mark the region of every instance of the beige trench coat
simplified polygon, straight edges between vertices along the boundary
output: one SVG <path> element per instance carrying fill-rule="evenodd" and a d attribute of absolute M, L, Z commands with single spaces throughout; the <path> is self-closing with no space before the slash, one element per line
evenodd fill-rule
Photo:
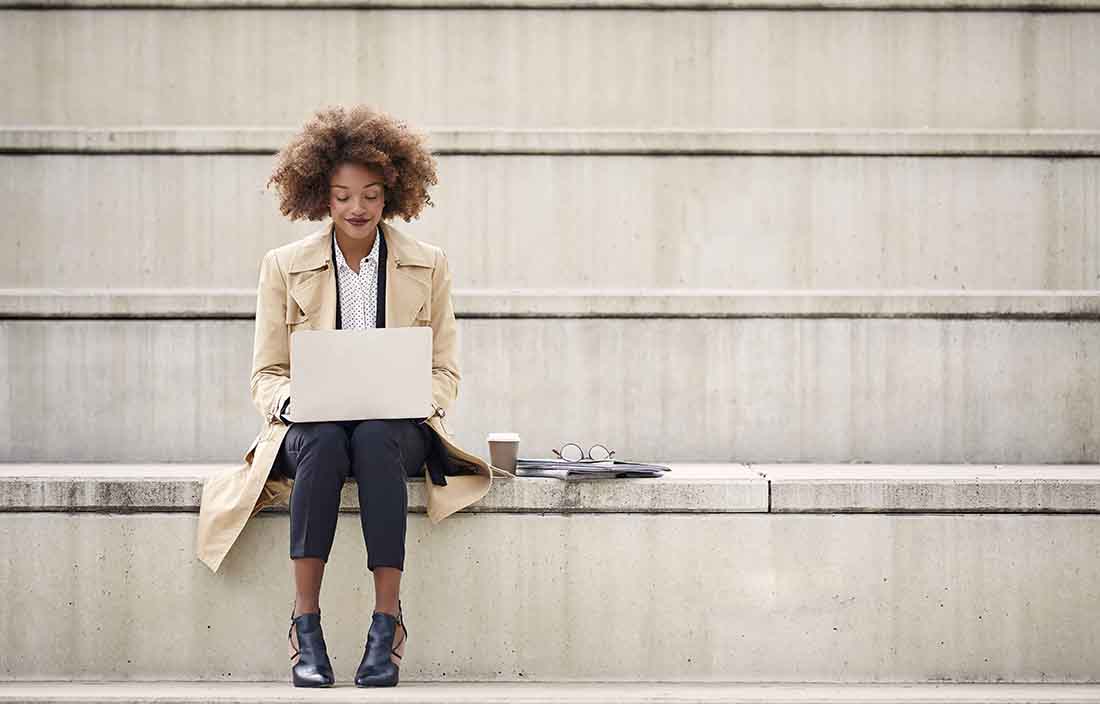
<path fill-rule="evenodd" d="M 288 427 L 276 415 L 290 392 L 289 336 L 298 329 L 334 329 L 337 299 L 331 248 L 332 222 L 301 239 L 269 251 L 262 261 L 259 280 L 251 382 L 251 399 L 265 420 L 263 428 L 244 453 L 244 463 L 206 479 L 203 489 L 197 531 L 197 557 L 215 573 L 250 518 L 267 506 L 288 505 L 293 480 L 269 474 Z M 493 475 L 511 477 L 510 472 L 494 467 L 456 444 L 443 418 L 457 396 L 459 379 L 457 330 L 451 297 L 451 277 L 446 256 L 440 248 L 405 235 L 385 221 L 380 225 L 387 245 L 385 327 L 431 326 L 433 330 L 432 373 L 433 414 L 424 421 L 441 439 L 453 465 L 475 472 L 447 477 L 447 486 L 434 485 L 428 476 L 426 462 L 423 468 L 427 490 L 427 513 L 433 524 L 482 498 L 489 490 Z"/>

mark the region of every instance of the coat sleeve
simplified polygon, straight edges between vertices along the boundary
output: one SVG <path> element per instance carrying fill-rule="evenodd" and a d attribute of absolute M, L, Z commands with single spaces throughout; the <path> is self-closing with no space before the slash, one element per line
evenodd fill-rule
<path fill-rule="evenodd" d="M 265 255 L 261 263 L 257 295 L 256 318 L 250 388 L 251 396 L 254 405 L 266 421 L 280 421 L 279 414 L 290 393 L 289 333 L 286 325 L 287 285 L 273 249 Z"/>
<path fill-rule="evenodd" d="M 461 375 L 459 370 L 458 331 L 451 297 L 452 279 L 446 253 L 440 248 L 437 254 L 432 280 L 431 325 L 433 332 L 432 371 L 432 382 L 433 404 L 438 415 L 440 410 L 445 413 L 457 397 Z"/>

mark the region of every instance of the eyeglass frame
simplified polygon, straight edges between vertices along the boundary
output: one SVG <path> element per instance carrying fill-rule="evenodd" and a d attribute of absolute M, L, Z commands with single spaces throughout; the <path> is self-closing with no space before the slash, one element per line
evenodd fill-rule
<path fill-rule="evenodd" d="M 578 444 L 574 442 L 567 442 L 557 449 L 552 449 L 552 451 L 559 459 L 569 462 L 600 462 L 613 460 L 615 452 L 602 443 L 595 443 L 586 451 Z M 566 459 L 561 452 L 570 446 L 576 447 L 581 454 L 580 459 Z M 607 455 L 605 458 L 597 459 L 593 458 L 591 452 L 598 447 L 603 448 Z"/>

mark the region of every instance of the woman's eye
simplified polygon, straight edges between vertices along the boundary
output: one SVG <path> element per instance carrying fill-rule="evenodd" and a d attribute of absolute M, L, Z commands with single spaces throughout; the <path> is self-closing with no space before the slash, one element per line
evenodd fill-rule
<path fill-rule="evenodd" d="M 347 198 L 338 198 L 336 199 L 340 202 L 345 202 L 349 199 Z"/>
<path fill-rule="evenodd" d="M 369 200 L 377 200 L 378 196 L 376 195 L 370 195 L 366 197 Z"/>

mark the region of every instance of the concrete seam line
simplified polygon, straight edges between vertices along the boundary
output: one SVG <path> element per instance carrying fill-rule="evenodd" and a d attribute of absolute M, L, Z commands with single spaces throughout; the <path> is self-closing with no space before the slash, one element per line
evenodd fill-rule
<path fill-rule="evenodd" d="M 895 319 L 1100 320 L 1100 290 L 798 290 L 670 289 L 637 289 L 460 289 L 455 292 L 456 316 L 465 319 Z M 0 288 L 0 319 L 19 321 L 52 320 L 86 321 L 207 320 L 254 320 L 254 293 L 245 289 L 34 289 Z"/>
<path fill-rule="evenodd" d="M 707 157 L 740 156 L 804 157 L 920 157 L 945 158 L 1002 157 L 1026 158 L 1086 158 L 1100 155 L 1100 130 L 830 129 L 769 129 L 747 128 L 713 129 L 541 129 L 461 128 L 424 128 L 434 154 L 445 156 L 584 156 Z M 292 131 L 280 128 L 254 127 L 166 127 L 116 126 L 89 128 L 71 127 L 8 126 L 0 129 L 0 153 L 58 155 L 270 155 L 277 151 Z"/>
<path fill-rule="evenodd" d="M 845 314 L 841 313 L 801 314 L 616 314 L 609 313 L 587 314 L 456 314 L 456 319 L 469 320 L 654 320 L 666 319 L 687 320 L 769 320 L 773 319 L 800 320 L 983 320 L 1003 322 L 1031 321 L 1036 322 L 1092 322 L 1100 320 L 1100 313 L 1000 314 Z M 168 315 L 78 315 L 56 314 L 34 315 L 11 315 L 0 313 L 0 320 L 12 322 L 39 322 L 47 320 L 59 320 L 73 322 L 183 322 L 189 321 L 230 322 L 255 319 L 251 314 L 227 315 L 220 314 Z"/>
<path fill-rule="evenodd" d="M 1035 509 L 1015 508 L 1000 510 L 989 508 L 902 509 L 799 508 L 769 508 L 765 510 L 752 508 L 727 510 L 709 509 L 608 509 L 492 508 L 464 509 L 457 514 L 558 515 L 673 515 L 677 516 L 786 515 L 853 515 L 932 516 L 974 516 L 978 515 L 999 516 L 1090 516 L 1100 514 L 1100 508 Z M 70 506 L 0 507 L 0 514 L 85 514 L 104 515 L 163 514 L 198 514 L 198 505 L 191 507 L 174 507 Z M 289 512 L 283 507 L 267 507 L 256 514 L 255 518 L 285 515 Z M 358 514 L 358 508 L 341 507 L 340 514 Z M 424 507 L 409 507 L 409 514 L 425 514 Z"/>
<path fill-rule="evenodd" d="M 1049 13 L 1093 11 L 1099 7 L 1094 0 L 683 0 L 487 0 L 63 0 L 57 3 L 46 0 L 2 0 L 0 9 L 67 10 L 76 9 L 129 10 L 219 10 L 260 9 L 297 11 L 306 10 L 487 10 L 500 11 L 533 10 L 596 11 L 636 10 L 656 12 L 679 11 L 836 11 L 1007 12 Z"/>

